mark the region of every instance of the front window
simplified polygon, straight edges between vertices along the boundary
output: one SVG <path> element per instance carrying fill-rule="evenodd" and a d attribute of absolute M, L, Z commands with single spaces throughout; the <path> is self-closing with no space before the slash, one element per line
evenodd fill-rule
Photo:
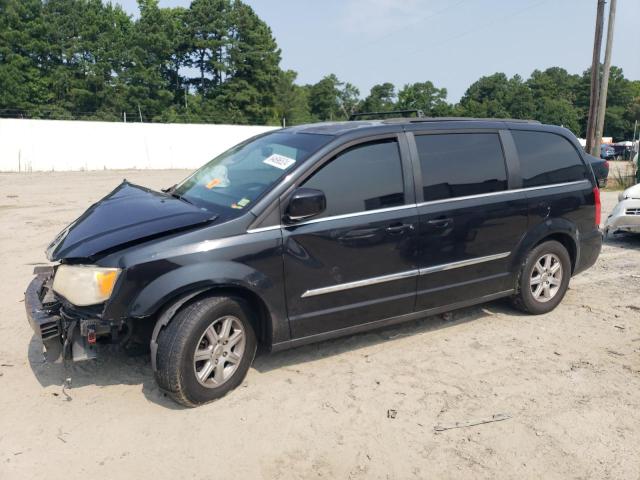
<path fill-rule="evenodd" d="M 279 131 L 249 140 L 227 151 L 200 168 L 176 187 L 172 193 L 198 206 L 218 211 L 221 207 L 229 213 L 245 211 L 260 197 L 276 184 L 298 164 L 307 159 L 310 155 L 329 142 L 334 137 L 325 135 L 283 132 Z"/>
<path fill-rule="evenodd" d="M 402 168 L 398 144 L 395 138 L 356 145 L 340 153 L 329 163 L 323 167 L 304 183 L 304 187 L 323 190 L 327 201 L 326 211 L 314 218 L 320 218 L 367 211 L 403 205 L 405 200 Z"/>

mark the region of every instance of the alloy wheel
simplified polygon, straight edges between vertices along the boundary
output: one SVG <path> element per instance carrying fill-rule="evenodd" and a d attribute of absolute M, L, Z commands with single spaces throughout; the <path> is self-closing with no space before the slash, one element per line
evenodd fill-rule
<path fill-rule="evenodd" d="M 194 354 L 194 369 L 197 380 L 203 386 L 209 388 L 219 387 L 229 379 L 238 368 L 244 353 L 246 341 L 246 336 L 241 322 L 236 316 L 224 316 L 213 321 L 203 333 L 196 347 Z"/>
<path fill-rule="evenodd" d="M 532 270 L 529 282 L 533 298 L 539 302 L 547 302 L 553 298 L 559 292 L 562 281 L 563 274 L 562 263 L 557 255 L 549 253 L 540 257 L 536 262 Z"/>

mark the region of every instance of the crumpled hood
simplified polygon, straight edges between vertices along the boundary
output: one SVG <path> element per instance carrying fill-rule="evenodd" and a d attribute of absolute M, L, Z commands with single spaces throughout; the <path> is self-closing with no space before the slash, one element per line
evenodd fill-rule
<path fill-rule="evenodd" d="M 129 183 L 126 180 L 109 194 L 86 210 L 82 215 L 57 235 L 46 251 L 47 257 L 51 262 L 69 258 L 89 258 L 99 253 L 128 243 L 190 227 L 215 220 L 216 214 L 171 196 Z"/>

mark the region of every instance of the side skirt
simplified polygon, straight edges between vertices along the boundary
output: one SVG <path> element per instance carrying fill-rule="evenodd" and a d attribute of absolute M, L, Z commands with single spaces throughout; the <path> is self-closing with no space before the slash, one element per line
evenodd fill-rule
<path fill-rule="evenodd" d="M 351 335 L 414 320 L 425 317 L 463 308 L 509 296 L 515 293 L 515 289 L 511 289 L 492 294 L 452 304 L 393 317 L 322 333 L 290 340 L 278 343 L 272 345 L 272 352 L 276 352 L 300 346 L 343 336 Z"/>

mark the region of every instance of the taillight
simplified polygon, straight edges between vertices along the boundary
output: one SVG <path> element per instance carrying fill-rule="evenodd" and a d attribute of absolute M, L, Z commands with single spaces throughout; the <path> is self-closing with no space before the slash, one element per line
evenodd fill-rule
<path fill-rule="evenodd" d="M 593 188 L 594 197 L 595 201 L 595 224 L 597 228 L 599 228 L 601 220 L 601 203 L 600 192 L 597 186 Z"/>
<path fill-rule="evenodd" d="M 609 168 L 609 163 L 610 162 L 606 161 L 604 163 L 605 168 L 608 170 Z"/>

